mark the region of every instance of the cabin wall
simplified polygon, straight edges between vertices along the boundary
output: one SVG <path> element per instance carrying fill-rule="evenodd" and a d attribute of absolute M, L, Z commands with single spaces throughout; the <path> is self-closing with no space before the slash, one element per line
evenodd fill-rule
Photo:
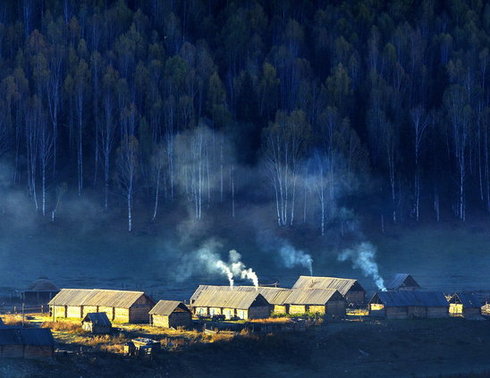
<path fill-rule="evenodd" d="M 386 307 L 384 308 L 385 316 L 388 319 L 407 319 L 408 317 L 408 309 L 405 307 Z"/>
<path fill-rule="evenodd" d="M 236 316 L 241 319 L 245 320 L 249 319 L 249 314 L 248 310 L 238 309 L 236 311 Z"/>
<path fill-rule="evenodd" d="M 341 300 L 337 301 L 332 301 L 328 302 L 325 308 L 325 312 L 327 316 L 344 317 L 346 314 L 346 305 L 345 301 Z"/>
<path fill-rule="evenodd" d="M 50 309 L 51 314 L 55 319 L 58 318 L 66 318 L 66 307 L 64 306 L 51 306 Z"/>
<path fill-rule="evenodd" d="M 411 318 L 426 318 L 428 317 L 427 308 L 428 307 L 418 306 L 409 306 L 408 309 L 408 317 Z"/>
<path fill-rule="evenodd" d="M 248 318 L 251 319 L 255 319 L 268 318 L 270 315 L 270 306 L 266 305 L 264 306 L 252 306 L 248 311 Z"/>
<path fill-rule="evenodd" d="M 235 317 L 236 315 L 236 310 L 232 308 L 226 308 L 222 309 L 222 315 L 224 315 L 226 319 L 231 319 Z"/>
<path fill-rule="evenodd" d="M 355 291 L 351 290 L 346 293 L 345 298 L 348 304 L 353 304 L 357 306 L 362 306 L 365 302 L 365 291 Z"/>
<path fill-rule="evenodd" d="M 309 305 L 311 306 L 307 306 L 307 310 L 309 313 L 320 314 L 322 315 L 325 314 L 325 306 L 319 305 Z"/>
<path fill-rule="evenodd" d="M 173 312 L 169 317 L 169 323 L 170 327 L 190 327 L 192 324 L 192 317 L 191 313 L 185 311 L 183 312 Z"/>
<path fill-rule="evenodd" d="M 293 304 L 289 305 L 289 314 L 303 314 L 307 312 L 306 310 L 306 306 L 304 305 L 291 305 Z"/>
<path fill-rule="evenodd" d="M 222 315 L 222 309 L 217 307 L 210 307 L 208 311 L 209 315 L 211 316 L 218 315 Z"/>
<path fill-rule="evenodd" d="M 105 312 L 110 321 L 114 321 L 114 309 L 113 307 L 99 306 L 98 311 L 99 312 Z"/>
<path fill-rule="evenodd" d="M 449 314 L 448 307 L 427 307 L 427 317 L 430 318 L 444 318 L 449 317 Z"/>
<path fill-rule="evenodd" d="M 288 312 L 287 306 L 285 305 L 274 305 L 273 308 L 273 312 L 277 314 L 287 314 Z"/>
<path fill-rule="evenodd" d="M 50 346 L 37 346 L 28 345 L 24 346 L 24 358 L 33 359 L 48 359 L 53 357 L 54 355 L 54 347 Z"/>
<path fill-rule="evenodd" d="M 207 307 L 194 307 L 194 309 L 193 310 L 196 315 L 201 316 L 208 316 L 209 312 Z"/>
<path fill-rule="evenodd" d="M 22 358 L 23 356 L 23 345 L 0 345 L 0 357 L 7 358 Z"/>
<path fill-rule="evenodd" d="M 130 309 L 124 308 L 114 308 L 114 320 L 115 322 L 124 323 L 129 323 L 130 321 Z"/>
<path fill-rule="evenodd" d="M 477 318 L 481 316 L 481 308 L 465 308 L 467 307 L 463 308 L 463 317 L 468 318 Z"/>
<path fill-rule="evenodd" d="M 67 317 L 70 318 L 82 318 L 82 306 L 67 306 Z"/>
<path fill-rule="evenodd" d="M 97 306 L 83 306 L 83 317 L 84 317 L 89 313 L 94 313 L 99 312 Z"/>

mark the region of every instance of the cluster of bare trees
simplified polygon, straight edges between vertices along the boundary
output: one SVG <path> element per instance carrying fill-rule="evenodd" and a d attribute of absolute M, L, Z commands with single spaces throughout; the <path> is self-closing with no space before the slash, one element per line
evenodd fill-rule
<path fill-rule="evenodd" d="M 234 217 L 237 202 L 256 198 L 237 184 L 245 180 L 241 172 L 249 172 L 257 190 L 273 201 L 271 214 L 281 228 L 311 221 L 323 235 L 331 222 L 346 218 L 350 212 L 340 206 L 338 200 L 352 194 L 377 205 L 376 216 L 394 222 L 436 220 L 452 215 L 464 221 L 472 211 L 490 210 L 490 193 L 488 53 L 490 6 L 486 3 L 455 0 L 445 4 L 424 0 L 410 7 L 404 1 L 338 4 L 327 2 L 216 1 L 212 5 L 200 0 L 174 2 L 65 0 L 61 2 L 27 0 L 0 3 L 0 156 L 12 166 L 11 185 L 26 189 L 36 211 L 54 220 L 65 192 L 83 196 L 89 188 L 105 211 L 124 205 L 128 215 L 128 230 L 133 229 L 135 197 L 156 221 L 166 204 L 183 200 L 197 221 L 216 204 L 224 204 Z"/>

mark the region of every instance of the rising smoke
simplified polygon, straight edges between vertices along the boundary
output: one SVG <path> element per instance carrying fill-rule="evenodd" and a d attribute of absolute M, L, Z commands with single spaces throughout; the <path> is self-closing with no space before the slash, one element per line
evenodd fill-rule
<path fill-rule="evenodd" d="M 311 256 L 303 251 L 295 249 L 290 243 L 284 241 L 284 245 L 280 249 L 280 254 L 282 261 L 287 268 L 292 268 L 295 266 L 300 266 L 304 267 L 308 269 L 311 275 L 313 275 L 313 260 Z"/>
<path fill-rule="evenodd" d="M 235 250 L 230 250 L 228 256 L 228 262 L 221 259 L 219 251 L 223 249 L 223 244 L 213 238 L 206 241 L 195 251 L 185 256 L 181 262 L 178 276 L 176 277 L 177 281 L 183 281 L 196 274 L 202 273 L 204 271 L 210 274 L 224 275 L 228 280 L 230 287 L 233 287 L 236 278 L 250 280 L 257 289 L 259 283 L 258 276 L 252 268 L 248 268 L 241 260 L 241 255 Z"/>
<path fill-rule="evenodd" d="M 379 274 L 378 266 L 375 260 L 376 253 L 376 249 L 370 242 L 364 242 L 351 249 L 347 249 L 340 253 L 338 257 L 339 261 L 351 260 L 353 264 L 353 269 L 361 269 L 363 273 L 366 277 L 372 277 L 378 289 L 385 291 L 384 280 Z"/>

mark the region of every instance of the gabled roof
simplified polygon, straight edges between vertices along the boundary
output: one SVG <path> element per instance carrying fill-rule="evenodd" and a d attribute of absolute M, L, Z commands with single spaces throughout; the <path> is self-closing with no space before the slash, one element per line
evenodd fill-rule
<path fill-rule="evenodd" d="M 476 296 L 474 294 L 465 292 L 460 292 L 462 293 L 456 293 L 449 298 L 449 303 L 453 303 L 462 304 L 464 308 L 479 308 L 483 306 L 483 304 L 481 300 Z"/>
<path fill-rule="evenodd" d="M 105 312 L 99 312 L 97 313 L 89 313 L 83 318 L 82 323 L 85 322 L 89 322 L 95 325 L 100 326 L 108 326 L 110 327 L 112 325 L 110 321 Z"/>
<path fill-rule="evenodd" d="M 353 289 L 359 291 L 365 291 L 356 279 L 349 279 L 333 277 L 305 276 L 300 276 L 296 282 L 293 286 L 293 289 L 335 289 L 339 291 L 344 297 L 349 290 Z"/>
<path fill-rule="evenodd" d="M 101 289 L 62 289 L 49 303 L 49 305 L 66 306 L 101 306 L 123 308 L 129 308 L 138 300 L 144 295 L 150 302 L 154 302 L 144 292 L 136 291 L 109 290 Z"/>
<path fill-rule="evenodd" d="M 205 288 L 201 288 L 200 293 L 194 301 L 193 306 L 198 307 L 217 307 L 224 308 L 247 309 L 251 307 L 254 302 L 257 302 L 263 305 L 269 304 L 265 298 L 260 294 L 258 290 L 251 291 L 249 290 L 238 290 L 234 288 L 215 286 L 209 286 Z"/>
<path fill-rule="evenodd" d="M 286 288 L 266 287 L 260 287 L 256 288 L 253 286 L 234 286 L 233 290 L 239 291 L 243 291 L 258 292 L 266 299 L 269 304 L 278 305 L 284 304 L 291 290 Z M 193 294 L 190 299 L 192 303 L 198 298 L 202 291 L 210 289 L 219 290 L 229 291 L 231 287 L 227 286 L 205 285 L 200 285 Z"/>
<path fill-rule="evenodd" d="M 8 327 L 0 328 L 0 345 L 20 345 L 43 346 L 54 346 L 54 340 L 52 336 L 51 330 L 46 328 L 28 328 Z"/>
<path fill-rule="evenodd" d="M 190 312 L 190 311 L 185 304 L 179 301 L 164 300 L 160 300 L 149 312 L 149 314 L 154 315 L 168 316 L 175 311 L 184 312 Z"/>
<path fill-rule="evenodd" d="M 404 273 L 398 273 L 394 275 L 392 279 L 385 287 L 389 290 L 394 290 L 399 289 L 405 287 L 411 287 L 420 288 L 420 286 L 410 274 Z"/>
<path fill-rule="evenodd" d="M 323 305 L 327 304 L 331 300 L 338 300 L 345 301 L 344 297 L 340 293 L 337 289 L 292 289 L 289 294 L 286 300 L 286 304 L 297 305 Z"/>
<path fill-rule="evenodd" d="M 31 292 L 54 292 L 59 291 L 59 289 L 53 282 L 43 276 L 35 281 L 30 285 L 26 291 Z"/>
<path fill-rule="evenodd" d="M 382 291 L 375 294 L 369 303 L 381 303 L 388 307 L 401 307 L 412 306 L 435 307 L 446 307 L 450 306 L 442 292 L 407 291 Z"/>

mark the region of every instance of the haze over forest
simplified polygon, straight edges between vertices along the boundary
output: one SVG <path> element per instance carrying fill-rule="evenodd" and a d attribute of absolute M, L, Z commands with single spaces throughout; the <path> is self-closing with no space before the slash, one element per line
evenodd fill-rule
<path fill-rule="evenodd" d="M 487 221 L 490 210 L 490 5 L 480 0 L 311 1 L 303 0 L 252 1 L 24 0 L 0 2 L 0 207 L 4 240 L 14 229 L 19 239 L 27 227 L 42 227 L 40 233 L 52 236 L 55 244 L 75 229 L 88 238 L 111 232 L 120 237 L 129 249 L 132 235 L 165 234 L 165 240 L 152 241 L 149 249 L 160 249 L 166 264 L 180 267 L 175 279 L 185 279 L 194 273 L 196 260 L 177 251 L 212 245 L 224 253 L 235 246 L 225 241 L 236 236 L 239 247 L 249 242 L 262 248 L 252 259 L 260 266 L 271 252 L 279 253 L 284 267 L 300 266 L 306 274 L 311 260 L 307 237 L 314 241 L 314 250 L 349 248 L 367 240 L 365 230 L 443 223 L 460 224 Z M 0 252 L 6 262 L 36 256 L 36 252 L 18 256 L 11 240 L 5 240 Z M 138 256 L 148 270 L 155 261 L 140 251 Z M 356 266 L 355 247 L 342 255 Z M 44 259 L 50 248 L 39 244 Z M 314 252 L 313 261 L 321 261 L 323 254 Z M 56 252 L 57 261 L 69 257 Z"/>

